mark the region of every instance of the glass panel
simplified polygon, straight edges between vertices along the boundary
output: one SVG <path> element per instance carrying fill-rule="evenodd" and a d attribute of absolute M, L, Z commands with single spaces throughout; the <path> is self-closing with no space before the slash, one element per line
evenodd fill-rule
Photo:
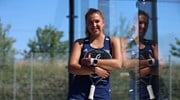
<path fill-rule="evenodd" d="M 126 37 L 133 33 L 131 33 L 131 30 L 132 26 L 137 20 L 137 15 L 138 9 L 136 5 L 136 1 L 131 0 L 125 1 L 127 0 L 110 0 L 109 5 L 110 6 L 105 5 L 103 5 L 107 7 L 105 8 L 109 8 L 109 13 L 108 13 L 105 11 L 109 18 L 105 21 L 108 29 L 109 31 L 107 34 L 119 37 L 119 38 L 124 37 Z M 136 85 L 137 77 L 131 75 L 133 74 L 128 70 L 126 69 L 123 69 L 119 70 L 115 70 L 111 72 L 111 90 L 112 100 L 117 100 L 121 98 L 122 100 L 126 100 L 130 99 L 130 94 L 135 93 L 135 94 L 137 93 L 136 90 L 130 91 L 133 90 L 129 87 L 135 86 L 133 87 L 137 88 Z M 139 67 L 132 67 L 135 68 L 131 70 L 138 70 L 137 68 Z M 130 57 L 129 59 L 131 59 L 131 55 L 129 51 L 128 53 Z M 125 52 L 127 51 L 123 51 L 121 52 Z M 105 17 L 107 16 L 106 14 Z M 132 82 L 134 83 L 129 83 Z M 103 8 L 102 10 L 104 10 Z M 136 49 L 138 49 L 137 47 Z M 129 48 L 128 50 L 130 50 Z"/>
<path fill-rule="evenodd" d="M 15 67 L 14 74 L 15 72 L 14 77 L 15 77 L 14 80 L 14 96 L 13 100 L 20 99 L 20 100 L 25 99 L 30 99 L 31 97 L 31 95 L 30 94 L 32 89 L 31 84 L 32 83 L 31 78 L 31 61 L 27 59 L 26 60 L 24 59 L 19 59 L 18 61 L 17 59 L 14 65 Z"/>
<path fill-rule="evenodd" d="M 179 71 L 180 62 L 179 64 L 180 58 L 178 55 L 176 55 L 180 53 L 177 49 L 179 49 L 179 45 L 178 42 L 180 39 L 180 32 L 178 27 L 180 26 L 180 16 L 179 12 L 180 8 L 180 2 L 177 0 L 162 0 L 157 3 L 158 10 L 157 8 L 158 21 L 158 34 L 159 52 L 159 58 L 161 62 L 161 60 L 168 66 L 162 66 L 160 69 L 160 75 L 162 79 L 161 84 L 159 85 L 163 85 L 162 88 L 161 88 L 165 95 L 169 100 L 175 100 L 180 98 L 179 93 L 180 88 L 178 87 L 180 84 Z M 171 44 L 173 44 L 174 45 L 176 49 L 173 49 L 171 48 Z M 170 52 L 171 51 L 176 51 L 177 54 Z"/>
<path fill-rule="evenodd" d="M 56 56 L 52 58 L 48 57 L 47 59 L 47 55 L 49 54 L 43 53 L 35 53 L 37 54 L 32 54 L 31 59 L 30 70 L 31 68 L 30 76 L 31 88 L 32 86 L 30 93 L 31 91 L 31 95 L 34 100 L 66 100 L 67 94 L 68 83 L 67 64 L 67 57 L 62 57 L 62 55 L 56 54 Z"/>
<path fill-rule="evenodd" d="M 0 55 L 0 99 L 3 100 L 7 99 L 8 100 L 8 99 L 12 100 L 13 99 L 14 89 L 13 90 L 14 86 L 14 69 L 15 71 L 14 60 L 15 60 L 13 56 L 13 54 L 10 54 L 13 52 L 9 53 L 11 52 L 4 53 L 2 52 L 2 48 L 1 46 Z"/>
<path fill-rule="evenodd" d="M 62 55 L 56 54 L 56 56 L 52 58 L 47 58 L 48 53 L 34 53 L 36 54 L 31 54 L 31 55 L 30 59 L 23 59 L 16 61 L 15 67 L 16 66 L 14 73 L 15 73 L 14 86 L 14 99 L 22 100 L 26 99 L 37 100 L 57 100 L 61 99 L 62 100 L 66 100 L 67 95 L 67 91 L 68 85 L 67 87 L 68 82 L 67 65 L 67 57 L 63 57 Z"/>
<path fill-rule="evenodd" d="M 74 29 L 76 29 L 75 36 L 76 39 L 79 38 L 85 37 L 85 14 L 89 7 L 90 8 L 96 8 L 100 9 L 103 13 L 105 18 L 105 33 L 111 36 L 113 35 L 118 37 L 127 36 L 130 34 L 129 31 L 130 27 L 131 29 L 130 25 L 134 24 L 133 21 L 135 18 L 138 11 L 137 12 L 136 1 L 134 0 L 128 0 L 130 1 L 122 0 L 99 0 L 95 1 L 87 0 L 76 0 L 76 8 L 75 6 L 76 15 L 78 16 L 76 20 L 76 25 L 74 26 L 78 27 Z M 112 71 L 111 76 L 111 94 L 112 100 L 117 100 L 120 98 L 124 100 L 127 100 L 129 97 L 129 92 L 128 94 L 129 88 L 129 74 L 127 70 L 125 68 L 124 70 L 120 70 Z"/>
<path fill-rule="evenodd" d="M 66 100 L 67 94 L 67 87 L 68 79 L 67 71 L 68 51 L 68 38 L 69 34 L 68 29 L 68 17 L 69 9 L 68 0 L 35 0 L 28 1 L 26 0 L 8 1 L 4 1 L 0 0 L 0 10 L 1 14 L 0 19 L 0 100 Z M 47 37 L 52 35 L 53 34 L 55 38 L 51 39 L 51 43 L 55 41 L 52 40 L 60 37 L 59 41 L 54 48 L 59 49 L 55 52 L 63 52 L 63 55 L 57 54 L 59 57 L 49 60 L 51 59 L 42 60 L 43 57 L 47 56 L 47 48 L 40 49 L 43 43 L 47 46 L 48 47 L 52 46 L 47 43 L 50 39 L 48 41 Z M 34 50 L 32 44 L 37 42 L 34 46 L 39 54 L 29 54 Z M 41 55 L 41 58 L 35 59 L 34 56 L 38 56 Z M 40 44 L 39 39 L 42 39 Z M 46 40 L 45 44 L 43 40 Z M 53 51 L 52 49 L 48 52 Z"/>
<path fill-rule="evenodd" d="M 47 1 L 41 0 L 34 0 L 28 1 L 20 0 L 16 1 L 0 0 L 0 10 L 1 14 L 0 21 L 0 93 L 0 100 L 51 100 L 66 100 L 68 88 L 68 73 L 67 69 L 68 54 L 68 50 L 62 55 L 57 53 L 55 57 L 50 59 L 48 53 L 40 51 L 39 53 L 30 54 L 25 56 L 30 49 L 28 43 L 33 41 L 37 41 L 37 28 L 45 29 L 45 26 L 51 25 L 59 31 L 63 31 L 63 37 L 59 40 L 67 42 L 68 47 L 69 30 L 68 22 L 69 20 L 69 0 L 51 0 Z M 147 11 L 150 16 L 150 22 L 146 38 L 154 40 L 158 42 L 159 60 L 160 66 L 159 70 L 160 80 L 159 78 L 160 92 L 161 97 L 171 100 L 175 100 L 180 98 L 179 94 L 180 90 L 180 80 L 179 75 L 180 67 L 179 49 L 180 31 L 179 33 L 180 19 L 180 2 L 177 0 L 157 0 L 157 4 L 152 4 L 151 0 L 74 0 L 75 2 L 75 24 L 74 26 L 75 40 L 79 38 L 85 37 L 85 14 L 88 8 L 97 8 L 103 11 L 105 18 L 105 31 L 108 35 L 120 37 L 124 37 L 131 34 L 130 29 L 134 23 L 134 19 L 137 18 L 138 7 Z M 126 69 L 122 69 L 111 72 L 111 88 L 112 100 L 117 100 L 120 98 L 126 100 L 130 99 L 129 89 L 130 81 L 129 71 Z M 5 42 L 4 38 L 11 41 L 10 42 Z M 155 16 L 153 15 L 153 11 L 158 14 Z M 6 48 L 6 43 L 11 47 Z M 137 1 L 143 1 L 140 5 Z M 177 48 L 175 53 L 173 46 Z M 4 37 L 2 32 L 6 33 Z M 134 80 L 138 80 L 136 76 Z M 173 50 L 173 53 L 169 52 Z"/>

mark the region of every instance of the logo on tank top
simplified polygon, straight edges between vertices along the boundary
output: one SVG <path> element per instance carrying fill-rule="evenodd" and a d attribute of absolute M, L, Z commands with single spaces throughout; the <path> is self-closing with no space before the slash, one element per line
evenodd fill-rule
<path fill-rule="evenodd" d="M 150 53 L 152 53 L 152 50 L 149 50 Z"/>
<path fill-rule="evenodd" d="M 84 52 L 88 52 L 88 49 L 86 48 L 82 51 Z"/>
<path fill-rule="evenodd" d="M 110 50 L 104 50 L 108 53 L 110 53 Z"/>

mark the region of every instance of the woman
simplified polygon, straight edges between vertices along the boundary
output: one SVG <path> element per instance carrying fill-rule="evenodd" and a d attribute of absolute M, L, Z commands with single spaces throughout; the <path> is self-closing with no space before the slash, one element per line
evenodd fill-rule
<path fill-rule="evenodd" d="M 71 54 L 70 53 L 69 64 L 69 73 L 74 74 L 75 76 L 70 87 L 68 96 L 68 100 L 88 100 L 90 89 L 93 83 L 93 79 L 91 79 L 89 75 L 94 75 L 98 76 L 102 78 L 103 79 L 96 84 L 95 85 L 95 90 L 94 97 L 93 95 L 94 100 L 110 100 L 110 84 L 109 79 L 110 71 L 121 68 L 122 59 L 121 56 L 119 39 L 115 37 L 110 37 L 104 34 L 104 26 L 105 24 L 103 15 L 101 11 L 93 8 L 90 8 L 86 14 L 85 16 L 86 28 L 86 33 L 87 37 L 85 38 L 79 39 L 74 42 Z M 102 49 L 106 51 L 111 54 L 112 58 L 110 59 L 97 59 L 93 58 L 91 54 L 88 54 L 88 56 L 84 57 L 87 52 L 92 50 L 95 49 L 97 50 Z"/>
<path fill-rule="evenodd" d="M 149 15 L 145 12 L 141 10 L 139 10 L 138 13 L 138 19 L 136 24 L 135 25 L 135 30 L 136 30 L 132 36 L 124 37 L 120 39 L 121 44 L 123 53 L 123 62 L 122 66 L 127 69 L 129 70 L 130 78 L 130 87 L 129 91 L 130 95 L 130 100 L 159 100 L 159 81 L 158 71 L 159 67 L 158 54 L 158 45 L 154 41 L 145 39 L 144 35 L 145 37 L 148 28 L 149 20 Z"/>

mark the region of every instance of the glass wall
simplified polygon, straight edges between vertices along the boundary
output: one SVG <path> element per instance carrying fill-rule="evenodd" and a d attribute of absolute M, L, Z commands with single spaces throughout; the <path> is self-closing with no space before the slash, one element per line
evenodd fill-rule
<path fill-rule="evenodd" d="M 23 0 L 7 1 L 1 0 L 0 3 L 0 58 L 0 100 L 66 100 L 67 95 L 68 81 L 67 65 L 68 57 L 68 51 L 69 43 L 68 45 L 69 31 L 69 16 L 69 2 L 66 0 L 60 1 L 62 0 Z"/>
<path fill-rule="evenodd" d="M 179 76 L 179 70 L 180 62 L 179 64 L 180 59 L 178 54 L 180 50 L 176 50 L 180 47 L 178 43 L 178 42 L 180 38 L 180 31 L 178 30 L 178 26 L 180 26 L 179 22 L 180 20 L 180 16 L 179 12 L 180 8 L 180 2 L 177 0 L 162 0 L 158 2 L 157 3 L 157 7 L 158 31 L 158 35 L 159 53 L 159 58 L 164 60 L 168 65 L 168 67 L 162 67 L 160 70 L 160 74 L 163 80 L 162 83 L 162 87 L 164 87 L 164 91 L 170 100 L 176 100 L 179 98 L 180 98 L 178 95 L 179 95 L 178 91 L 180 91 L 179 85 L 180 79 L 180 78 L 176 76 Z M 178 52 L 176 53 L 173 52 Z M 173 48 L 172 46 L 173 44 Z"/>
<path fill-rule="evenodd" d="M 16 1 L 1 0 L 0 3 L 0 76 L 0 100 L 66 100 L 68 89 L 68 83 L 69 79 L 68 75 L 67 66 L 69 54 L 69 38 L 73 33 L 69 33 L 69 20 L 70 16 L 69 11 L 69 0 L 29 0 L 31 1 L 23 0 L 14 0 Z M 97 8 L 101 10 L 105 16 L 105 33 L 111 36 L 124 37 L 130 35 L 132 26 L 137 19 L 138 9 L 144 9 L 150 16 L 150 23 L 146 37 L 146 38 L 154 40 L 158 43 L 158 57 L 162 64 L 159 69 L 161 95 L 169 100 L 177 100 L 180 98 L 179 94 L 180 90 L 180 80 L 179 76 L 180 66 L 180 58 L 179 50 L 180 32 L 178 27 L 180 26 L 180 2 L 177 0 L 158 0 L 155 3 L 148 0 L 138 0 L 143 2 L 139 3 L 135 0 L 74 0 L 74 13 L 75 11 L 74 19 L 74 40 L 85 37 L 85 14 L 88 8 Z M 130 95 L 129 92 L 129 88 L 130 82 L 129 73 L 127 69 L 117 70 L 111 72 L 111 88 L 112 100 L 129 100 Z M 53 44 L 52 40 L 56 40 L 56 44 Z"/>

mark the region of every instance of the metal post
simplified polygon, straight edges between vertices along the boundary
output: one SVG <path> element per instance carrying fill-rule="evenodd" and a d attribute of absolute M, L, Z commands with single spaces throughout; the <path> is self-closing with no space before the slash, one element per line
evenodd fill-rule
<path fill-rule="evenodd" d="M 69 55 L 70 55 L 72 48 L 72 47 L 74 40 L 74 18 L 77 16 L 74 16 L 74 0 L 69 0 L 69 16 L 67 16 L 69 19 Z M 69 75 L 68 80 L 69 78 L 68 85 L 68 89 L 69 91 L 69 87 L 71 83 L 74 76 L 74 75 L 69 73 L 68 77 Z"/>
<path fill-rule="evenodd" d="M 68 15 L 69 19 L 69 54 L 70 54 L 72 47 L 72 46 L 74 39 L 74 0 L 69 0 L 69 17 Z"/>
<path fill-rule="evenodd" d="M 153 21 L 152 25 L 153 23 L 152 27 L 152 31 L 153 35 L 152 33 L 153 37 L 153 40 L 157 42 L 158 42 L 158 38 L 157 25 L 157 0 L 153 0 L 152 3 L 151 10 L 152 8 L 151 12 L 152 10 L 151 14 L 152 12 L 152 23 Z"/>
<path fill-rule="evenodd" d="M 17 66 L 16 62 L 17 61 L 15 61 L 13 66 L 13 70 L 14 74 L 13 75 L 13 100 L 16 100 L 16 64 Z M 15 60 L 15 58 L 13 59 Z"/>
<path fill-rule="evenodd" d="M 31 58 L 30 63 L 31 61 L 30 72 L 30 100 L 33 100 L 33 68 L 34 64 L 33 66 L 34 62 L 34 53 L 31 53 Z"/>
<path fill-rule="evenodd" d="M 169 54 L 169 100 L 172 100 L 172 69 L 171 56 Z"/>

